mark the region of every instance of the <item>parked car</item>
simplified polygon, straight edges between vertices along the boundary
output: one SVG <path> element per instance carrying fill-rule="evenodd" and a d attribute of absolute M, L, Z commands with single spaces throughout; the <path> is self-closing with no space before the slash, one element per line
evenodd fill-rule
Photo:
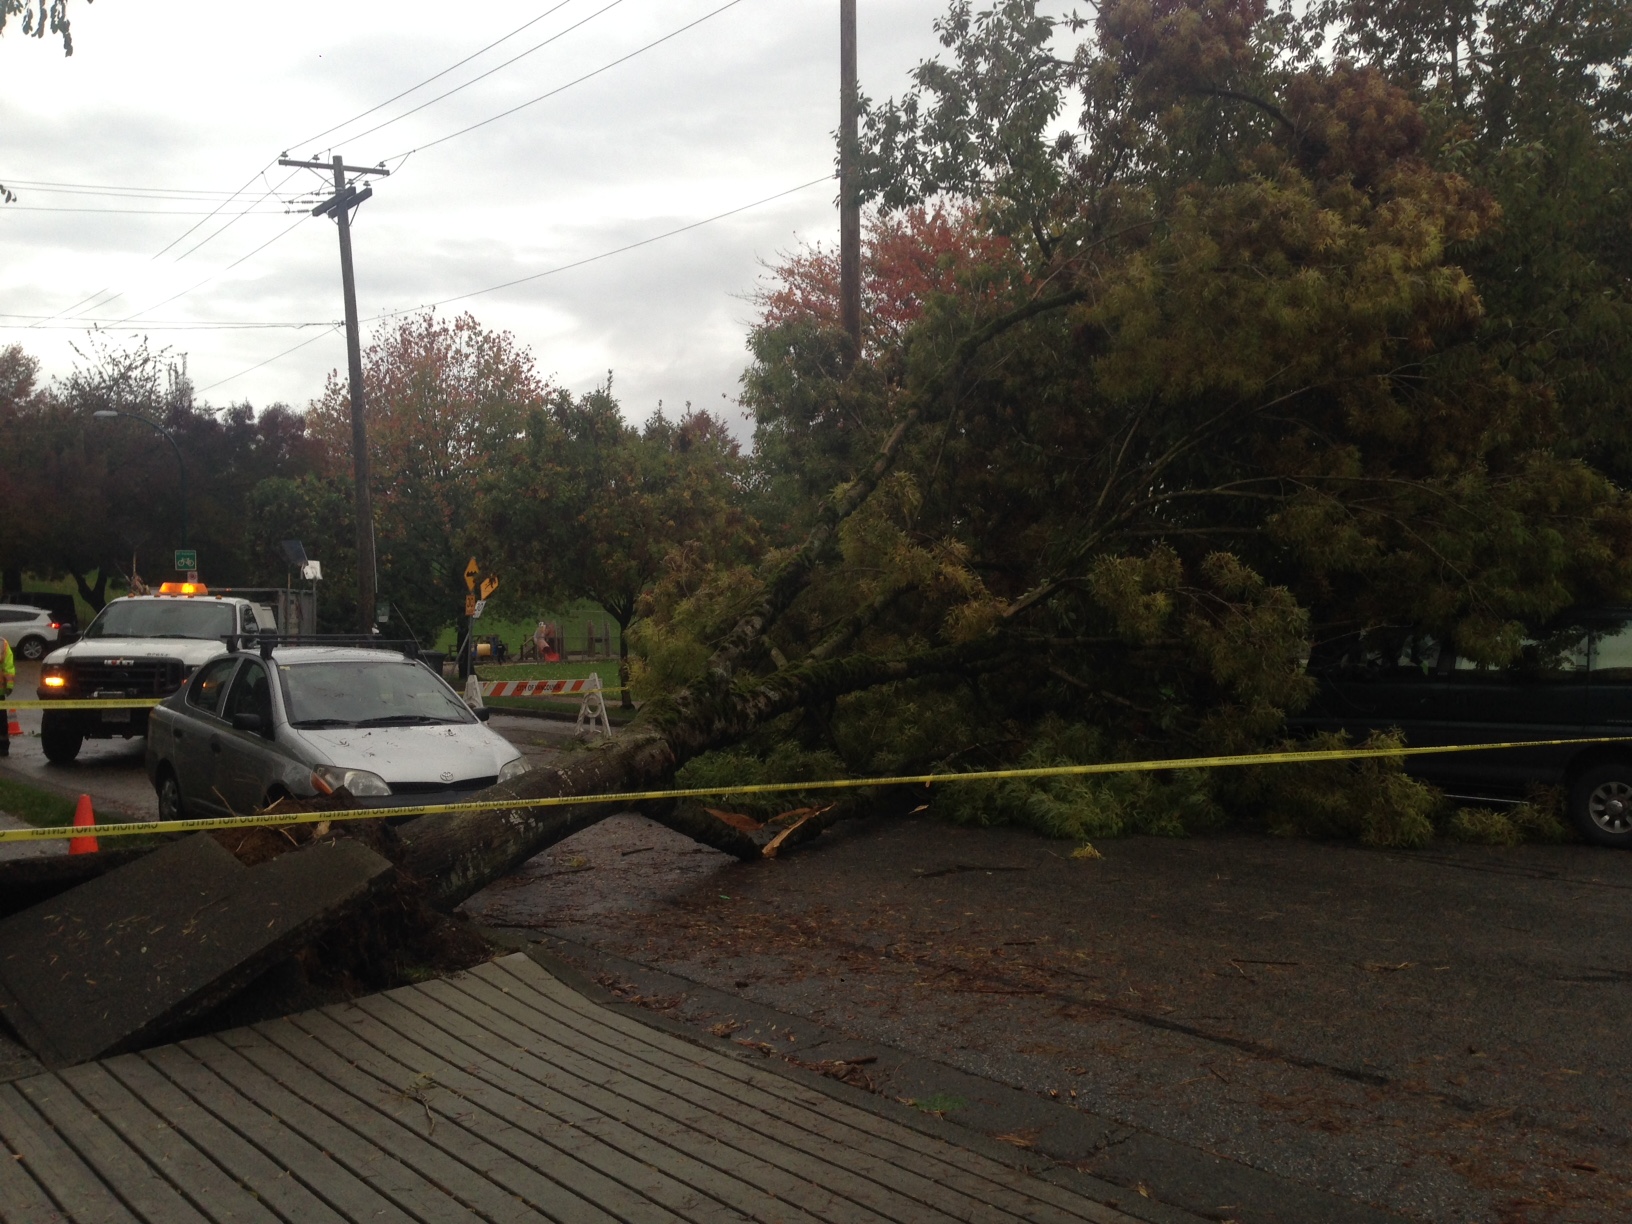
<path fill-rule="evenodd" d="M 376 807 L 459 801 L 489 786 L 518 777 L 529 768 L 517 748 L 489 729 L 449 684 L 418 660 L 383 649 L 328 646 L 273 646 L 269 640 L 258 651 L 236 650 L 202 665 L 187 685 L 153 711 L 149 721 L 145 765 L 159 798 L 160 817 L 245 815 L 282 797 L 307 798 L 344 791 L 362 805 Z"/>
<path fill-rule="evenodd" d="M 61 623 L 55 620 L 50 612 L 38 607 L 13 604 L 0 604 L 0 635 L 10 643 L 17 656 L 30 661 L 39 661 L 58 643 L 62 630 Z"/>
<path fill-rule="evenodd" d="M 67 645 L 79 639 L 79 615 L 74 595 L 58 592 L 20 591 L 0 594 L 0 604 L 17 605 L 42 609 L 51 614 L 51 619 L 58 624 L 57 645 Z"/>
<path fill-rule="evenodd" d="M 1407 759 L 1407 769 L 1456 797 L 1517 799 L 1537 784 L 1566 787 L 1568 817 L 1587 840 L 1600 845 L 1632 849 L 1632 607 L 1576 610 L 1524 642 L 1518 661 L 1504 668 L 1473 663 L 1448 643 L 1410 627 L 1381 627 L 1315 647 L 1309 670 L 1321 682 L 1315 700 L 1295 721 L 1304 730 L 1345 730 L 1355 735 L 1397 727 L 1411 747 L 1555 740 L 1566 742 L 1543 747 L 1429 755 Z M 1609 738 L 1620 742 L 1579 743 Z"/>

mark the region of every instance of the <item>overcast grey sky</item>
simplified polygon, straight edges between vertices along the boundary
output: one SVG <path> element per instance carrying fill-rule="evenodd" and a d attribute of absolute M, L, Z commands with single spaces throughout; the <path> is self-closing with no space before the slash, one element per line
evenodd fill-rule
<path fill-rule="evenodd" d="M 408 0 L 296 0 L 254 5 L 207 0 L 74 0 L 75 55 L 9 30 L 0 41 L 0 180 L 19 196 L 0 215 L 0 343 L 21 342 L 53 375 L 67 372 L 90 318 L 121 324 L 184 353 L 205 401 L 306 404 L 344 359 L 343 333 L 322 328 L 185 329 L 191 324 L 329 324 L 342 316 L 334 223 L 304 216 L 318 176 L 277 168 L 276 157 L 344 154 L 348 163 L 394 167 L 361 210 L 354 233 L 360 311 L 364 318 L 428 304 L 581 260 L 771 196 L 830 173 L 837 112 L 837 0 L 739 0 L 689 31 L 521 111 L 430 147 L 421 147 L 580 77 L 721 8 L 728 0 L 505 0 L 466 6 Z M 833 183 L 827 182 L 637 250 L 440 308 L 472 311 L 486 326 L 510 330 L 560 384 L 585 391 L 611 370 L 628 415 L 642 417 L 659 403 L 718 408 L 737 391 L 754 283 L 779 250 L 837 236 Z M 860 0 L 861 87 L 874 98 L 900 93 L 914 64 L 938 50 L 931 27 L 945 0 Z M 535 24 L 421 89 L 331 133 L 324 133 L 539 17 Z M 557 39 L 444 100 L 364 134 L 550 38 Z M 213 217 L 204 216 L 250 181 L 254 186 Z"/>

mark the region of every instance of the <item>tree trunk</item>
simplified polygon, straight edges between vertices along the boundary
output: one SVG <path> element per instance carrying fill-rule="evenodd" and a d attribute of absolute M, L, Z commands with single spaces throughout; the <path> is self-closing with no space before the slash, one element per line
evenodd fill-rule
<path fill-rule="evenodd" d="M 895 660 L 861 656 L 795 666 L 733 685 L 721 676 L 708 677 L 669 697 L 647 702 L 634 722 L 619 738 L 586 751 L 565 768 L 529 772 L 512 785 L 491 788 L 479 797 L 523 799 L 581 796 L 583 802 L 553 807 L 515 808 L 421 816 L 402 827 L 398 865 L 424 883 L 431 904 L 450 909 L 554 843 L 616 812 L 630 808 L 635 801 L 595 802 L 595 795 L 637 792 L 667 787 L 677 767 L 701 753 L 738 741 L 769 720 L 801 706 L 892 681 L 982 667 L 1000 658 L 1001 642 L 993 637 Z"/>
<path fill-rule="evenodd" d="M 82 573 L 76 570 L 72 571 L 80 596 L 95 612 L 99 612 L 106 605 L 106 591 L 109 575 L 105 568 L 98 566 L 98 577 L 94 586 L 88 584 Z"/>
<path fill-rule="evenodd" d="M 621 688 L 620 707 L 626 710 L 634 710 L 634 704 L 630 687 L 630 675 L 629 652 L 627 631 L 630 618 L 619 618 L 618 622 L 620 629 L 619 652 L 619 684 Z"/>

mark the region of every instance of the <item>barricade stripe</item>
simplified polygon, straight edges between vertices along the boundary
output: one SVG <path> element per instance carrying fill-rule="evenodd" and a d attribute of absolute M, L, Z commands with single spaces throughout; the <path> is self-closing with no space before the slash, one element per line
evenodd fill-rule
<path fill-rule="evenodd" d="M 91 826 L 0 830 L 0 844 L 88 836 L 119 836 L 279 826 L 501 810 L 516 811 L 591 804 L 626 804 L 656 800 L 874 788 L 890 786 L 930 786 L 984 781 L 1023 780 L 1172 770 L 1416 757 L 1429 755 L 1549 747 L 1632 743 L 1632 736 L 1611 736 L 1422 747 L 1325 749 L 981 771 L 619 792 L 524 799 L 512 798 L 444 804 L 127 823 Z"/>

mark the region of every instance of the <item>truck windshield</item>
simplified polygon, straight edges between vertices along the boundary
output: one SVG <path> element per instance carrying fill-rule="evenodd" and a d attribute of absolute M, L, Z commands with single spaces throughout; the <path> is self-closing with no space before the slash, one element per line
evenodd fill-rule
<path fill-rule="evenodd" d="M 283 686 L 289 723 L 296 728 L 396 726 L 468 723 L 476 720 L 464 703 L 443 683 L 418 664 L 400 660 L 348 661 L 281 664 L 278 669 Z"/>
<path fill-rule="evenodd" d="M 152 600 L 119 600 L 106 606 L 84 633 L 84 638 L 174 638 L 218 640 L 235 632 L 233 606 L 228 603 L 197 603 L 182 599 L 156 599 Z"/>

